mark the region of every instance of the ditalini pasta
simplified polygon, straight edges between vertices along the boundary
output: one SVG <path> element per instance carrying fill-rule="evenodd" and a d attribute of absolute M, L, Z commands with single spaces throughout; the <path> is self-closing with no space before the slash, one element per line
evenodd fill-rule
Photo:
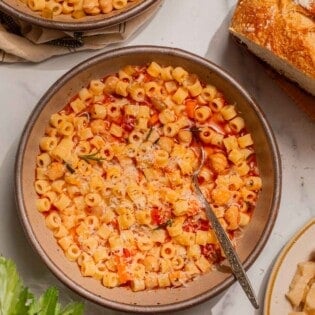
<path fill-rule="evenodd" d="M 197 276 L 208 272 L 223 259 L 223 254 L 209 222 L 192 186 L 192 174 L 198 165 L 200 142 L 208 155 L 199 177 L 201 188 L 231 240 L 235 243 L 235 237 L 250 221 L 262 183 L 257 166 L 252 137 L 246 130 L 243 118 L 238 114 L 236 106 L 228 103 L 221 91 L 211 84 L 205 84 L 181 67 L 165 67 L 153 62 L 146 66 L 126 66 L 117 73 L 90 82 L 89 86 L 83 89 L 59 112 L 52 115 L 45 133 L 39 143 L 40 151 L 36 160 L 36 180 L 34 185 L 37 195 L 36 208 L 44 215 L 47 228 L 51 230 L 67 259 L 77 263 L 82 275 L 100 280 L 105 287 L 129 286 L 134 291 L 183 285 Z"/>
<path fill-rule="evenodd" d="M 51 19 L 56 16 L 61 15 L 70 15 L 72 18 L 77 19 L 81 18 L 87 15 L 91 15 L 106 14 L 113 12 L 112 11 L 124 9 L 129 3 L 140 1 L 138 0 L 48 0 L 20 0 L 26 3 L 31 10 L 40 12 L 43 17 Z"/>

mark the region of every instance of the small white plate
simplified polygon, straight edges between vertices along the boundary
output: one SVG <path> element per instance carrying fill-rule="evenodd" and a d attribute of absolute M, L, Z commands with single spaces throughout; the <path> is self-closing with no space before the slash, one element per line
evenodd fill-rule
<path fill-rule="evenodd" d="M 269 279 L 264 302 L 264 315 L 277 315 L 281 314 L 286 315 L 293 310 L 285 295 L 288 291 L 289 286 L 297 268 L 297 264 L 301 262 L 310 260 L 314 257 L 315 245 L 315 219 L 312 219 L 296 233 L 293 237 L 285 246 L 279 255 L 273 268 Z"/>

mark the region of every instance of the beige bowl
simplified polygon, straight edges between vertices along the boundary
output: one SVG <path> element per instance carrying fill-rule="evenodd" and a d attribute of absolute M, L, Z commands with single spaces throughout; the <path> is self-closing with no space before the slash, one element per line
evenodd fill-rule
<path fill-rule="evenodd" d="M 246 121 L 248 131 L 252 134 L 255 144 L 255 149 L 263 183 L 263 189 L 261 193 L 251 222 L 245 230 L 243 236 L 238 243 L 237 251 L 246 269 L 253 263 L 266 243 L 276 219 L 280 199 L 281 181 L 280 156 L 271 130 L 262 111 L 244 89 L 222 69 L 208 61 L 190 53 L 180 50 L 171 48 L 148 46 L 137 46 L 124 48 L 104 53 L 83 62 L 70 71 L 55 83 L 40 100 L 30 117 L 28 121 L 21 140 L 17 157 L 16 170 L 16 190 L 20 216 L 27 235 L 31 243 L 50 269 L 58 278 L 72 289 L 86 298 L 105 306 L 125 311 L 142 312 L 173 311 L 191 306 L 211 298 L 230 286 L 235 280 L 231 274 L 214 271 L 198 278 L 191 282 L 185 287 L 136 292 L 123 288 L 107 289 L 100 282 L 90 278 L 82 277 L 77 266 L 66 259 L 62 251 L 57 245 L 52 233 L 47 230 L 41 213 L 34 209 L 36 196 L 33 187 L 34 180 L 35 158 L 39 151 L 38 143 L 48 123 L 50 115 L 58 111 L 83 87 L 87 86 L 90 80 L 94 78 L 103 78 L 106 74 L 113 73 L 127 64 L 142 65 L 155 61 L 163 65 L 182 66 L 191 73 L 195 73 L 205 82 L 211 82 L 223 91 L 230 102 L 236 103 Z M 245 295 L 240 298 L 246 299 Z"/>
<path fill-rule="evenodd" d="M 87 16 L 80 19 L 75 19 L 68 15 L 61 14 L 63 15 L 56 16 L 52 19 L 47 19 L 42 17 L 39 12 L 32 11 L 27 5 L 20 0 L 0 0 L 0 10 L 11 16 L 21 20 L 41 27 L 58 30 L 69 31 L 83 31 L 94 30 L 115 25 L 137 16 L 152 7 L 158 0 L 138 0 L 134 2 L 130 2 L 124 9 L 119 10 L 115 10 L 107 14 L 100 14 L 93 16 Z"/>

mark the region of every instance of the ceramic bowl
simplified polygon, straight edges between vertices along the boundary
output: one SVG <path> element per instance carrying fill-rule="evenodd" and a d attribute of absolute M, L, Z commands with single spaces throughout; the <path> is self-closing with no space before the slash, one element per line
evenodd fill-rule
<path fill-rule="evenodd" d="M 115 10 L 107 14 L 90 15 L 79 19 L 74 19 L 70 15 L 63 14 L 56 16 L 52 19 L 48 19 L 41 16 L 39 12 L 33 11 L 24 3 L 20 0 L 0 0 L 0 10 L 15 18 L 29 23 L 38 26 L 49 29 L 78 32 L 81 31 L 96 30 L 115 25 L 126 21 L 129 19 L 133 18 L 149 9 L 156 4 L 157 0 L 138 0 L 133 2 L 129 2 L 125 8 L 120 10 Z"/>
<path fill-rule="evenodd" d="M 261 109 L 240 84 L 222 69 L 214 64 L 196 55 L 174 48 L 148 46 L 138 46 L 113 50 L 94 57 L 83 62 L 72 69 L 51 86 L 36 106 L 27 123 L 19 147 L 16 165 L 16 193 L 20 218 L 30 242 L 53 273 L 64 283 L 72 289 L 86 298 L 104 306 L 124 311 L 137 312 L 168 312 L 189 307 L 211 298 L 215 296 L 232 285 L 235 281 L 234 277 L 228 272 L 213 271 L 194 280 L 183 287 L 168 289 L 159 289 L 150 291 L 134 292 L 123 287 L 111 289 L 105 288 L 100 282 L 90 278 L 82 277 L 76 265 L 66 259 L 62 251 L 57 245 L 52 233 L 45 226 L 42 214 L 35 209 L 36 194 L 33 187 L 35 172 L 35 163 L 36 157 L 39 152 L 39 140 L 43 134 L 51 114 L 59 111 L 83 87 L 87 86 L 91 79 L 102 78 L 107 74 L 113 73 L 128 64 L 145 65 L 154 60 L 163 65 L 182 66 L 189 72 L 197 74 L 203 82 L 211 82 L 222 91 L 231 103 L 236 103 L 238 108 L 246 122 L 247 128 L 254 140 L 258 164 L 262 178 L 263 186 L 253 217 L 249 225 L 244 229 L 242 238 L 238 242 L 237 251 L 246 269 L 252 265 L 262 250 L 270 234 L 276 219 L 279 204 L 281 189 L 281 178 L 280 157 L 272 131 Z M 246 299 L 245 293 L 241 298 Z"/>

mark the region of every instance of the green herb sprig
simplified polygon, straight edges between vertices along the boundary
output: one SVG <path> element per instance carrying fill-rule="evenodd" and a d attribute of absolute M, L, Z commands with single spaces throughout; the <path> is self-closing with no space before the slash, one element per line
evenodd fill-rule
<path fill-rule="evenodd" d="M 65 164 L 65 165 L 67 169 L 71 174 L 75 173 L 75 171 L 70 164 L 66 163 Z"/>
<path fill-rule="evenodd" d="M 155 229 L 156 230 L 160 229 L 165 228 L 172 225 L 173 221 L 174 220 L 170 219 L 165 222 L 157 226 Z"/>
<path fill-rule="evenodd" d="M 144 142 L 148 141 L 149 138 L 153 130 L 153 128 L 151 127 L 148 132 L 144 140 Z"/>
<path fill-rule="evenodd" d="M 87 162 L 91 161 L 91 160 L 95 161 L 100 162 L 105 160 L 106 159 L 99 156 L 97 155 L 101 152 L 100 151 L 99 149 L 97 152 L 90 154 L 82 155 L 78 155 L 78 157 L 86 161 Z"/>

